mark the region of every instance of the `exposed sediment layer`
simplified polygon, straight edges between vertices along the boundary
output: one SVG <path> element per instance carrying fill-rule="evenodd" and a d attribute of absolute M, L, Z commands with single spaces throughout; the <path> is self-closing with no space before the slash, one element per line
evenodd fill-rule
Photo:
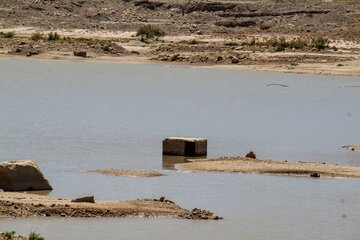
<path fill-rule="evenodd" d="M 221 157 L 223 158 L 199 160 L 186 163 L 175 164 L 175 168 L 179 170 L 190 171 L 213 172 L 245 173 L 281 175 L 292 176 L 317 177 L 328 177 L 332 178 L 336 177 L 343 178 L 360 178 L 360 167 L 332 164 L 308 162 L 292 162 L 268 160 L 260 160 L 242 157 Z"/>
<path fill-rule="evenodd" d="M 220 219 L 219 217 L 208 211 L 202 210 L 196 208 L 190 211 L 182 208 L 173 202 L 162 197 L 159 199 L 145 199 L 129 201 L 95 201 L 95 203 L 83 203 L 71 202 L 71 199 L 57 198 L 42 195 L 22 193 L 8 192 L 0 192 L 0 217 L 126 217 L 130 216 L 139 217 L 170 217 L 174 218 L 214 220 Z"/>
<path fill-rule="evenodd" d="M 135 170 L 115 169 L 98 169 L 94 170 L 84 170 L 80 172 L 96 173 L 113 176 L 117 176 L 136 177 L 154 177 L 165 176 L 162 173 L 154 171 Z"/>

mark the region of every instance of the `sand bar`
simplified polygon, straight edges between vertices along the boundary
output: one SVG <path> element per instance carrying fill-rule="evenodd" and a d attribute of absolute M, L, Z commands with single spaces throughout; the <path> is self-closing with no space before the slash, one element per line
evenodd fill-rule
<path fill-rule="evenodd" d="M 117 176 L 136 177 L 154 177 L 165 176 L 162 173 L 154 171 L 135 170 L 115 169 L 98 169 L 94 170 L 84 170 L 80 172 L 96 173 L 113 176 Z"/>
<path fill-rule="evenodd" d="M 239 173 L 266 174 L 277 175 L 311 177 L 309 176 L 335 178 L 360 178 L 360 167 L 331 164 L 307 162 L 292 162 L 268 160 L 260 160 L 242 157 L 221 157 L 223 158 L 211 159 L 197 160 L 186 163 L 175 164 L 175 168 L 183 171 L 206 172 L 216 172 Z"/>

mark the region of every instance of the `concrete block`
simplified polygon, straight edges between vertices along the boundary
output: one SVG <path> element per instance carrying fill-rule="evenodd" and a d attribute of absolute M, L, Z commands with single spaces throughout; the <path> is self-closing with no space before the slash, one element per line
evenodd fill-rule
<path fill-rule="evenodd" d="M 207 155 L 207 139 L 205 138 L 188 138 L 172 137 L 168 137 L 170 138 L 165 138 L 163 141 L 163 155 L 187 156 L 203 156 Z"/>

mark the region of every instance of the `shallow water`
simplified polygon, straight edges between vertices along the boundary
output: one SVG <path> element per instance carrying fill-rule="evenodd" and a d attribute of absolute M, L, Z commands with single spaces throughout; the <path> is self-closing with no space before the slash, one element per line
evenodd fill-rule
<path fill-rule="evenodd" d="M 157 198 L 163 195 L 187 208 L 198 207 L 211 210 L 226 219 L 217 222 L 164 219 L 89 219 L 83 220 L 51 219 L 25 219 L 21 220 L 7 219 L 0 221 L 0 231 L 14 229 L 24 234 L 35 228 L 49 239 L 141 239 L 169 238 L 173 239 L 358 239 L 360 235 L 360 180 L 312 179 L 234 174 L 202 173 L 181 173 L 162 169 L 161 142 L 165 136 L 208 137 L 208 156 L 243 155 L 252 148 L 259 157 L 295 161 L 313 161 L 360 165 L 360 154 L 342 149 L 342 144 L 358 144 L 360 140 L 360 113 L 356 106 L 360 101 L 360 89 L 345 87 L 360 84 L 360 78 L 221 70 L 162 65 L 24 60 L 0 59 L 0 160 L 25 159 L 36 159 L 54 187 L 50 195 L 72 197 L 93 194 L 98 199 L 114 199 Z M 80 170 L 98 168 L 145 169 L 163 171 L 168 176 L 146 179 L 104 176 L 92 173 L 80 173 Z M 288 87 L 266 85 L 274 83 L 288 85 Z"/>

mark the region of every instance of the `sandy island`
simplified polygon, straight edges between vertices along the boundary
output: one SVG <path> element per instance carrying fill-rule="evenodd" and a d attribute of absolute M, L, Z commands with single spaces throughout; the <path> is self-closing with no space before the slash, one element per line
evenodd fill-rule
<path fill-rule="evenodd" d="M 192 219 L 217 220 L 221 218 L 210 212 L 196 208 L 190 211 L 182 208 L 173 202 L 162 197 L 159 199 L 145 199 L 129 201 L 97 201 L 94 203 L 87 203 L 71 202 L 71 199 L 53 197 L 35 194 L 11 192 L 0 192 L 0 217 L 130 217 L 167 217 L 187 219 Z"/>
<path fill-rule="evenodd" d="M 115 169 L 97 169 L 95 170 L 83 170 L 80 172 L 96 173 L 113 176 L 117 176 L 136 177 L 154 177 L 165 176 L 162 173 L 154 171 L 135 170 Z"/>
<path fill-rule="evenodd" d="M 306 162 L 289 162 L 285 161 L 263 160 L 241 157 L 221 157 L 223 158 L 212 159 L 196 160 L 185 163 L 175 164 L 175 168 L 183 171 L 206 172 L 216 172 L 239 173 L 265 174 L 276 175 L 311 177 L 343 178 L 360 178 L 360 167 L 337 165 L 333 164 Z"/>

